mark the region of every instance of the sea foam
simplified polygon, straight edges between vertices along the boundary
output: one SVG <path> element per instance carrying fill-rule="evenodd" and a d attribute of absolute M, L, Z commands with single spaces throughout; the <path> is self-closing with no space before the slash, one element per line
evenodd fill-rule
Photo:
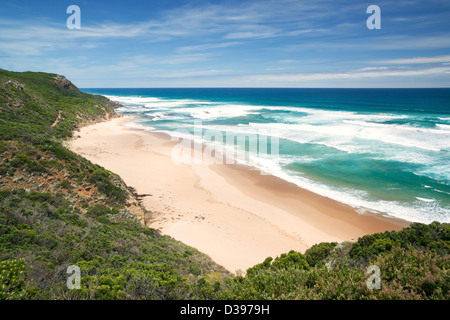
<path fill-rule="evenodd" d="M 111 94 L 107 97 L 124 105 L 117 112 L 142 115 L 131 127 L 166 133 L 179 140 L 191 140 L 222 152 L 236 152 L 246 153 L 246 157 L 238 157 L 241 162 L 255 166 L 262 172 L 273 175 L 316 193 L 352 206 L 360 212 L 372 211 L 408 220 L 428 223 L 435 220 L 443 222 L 450 222 L 450 118 L 446 115 L 400 112 L 388 104 L 392 111 L 386 111 L 387 107 L 367 111 L 363 101 L 358 111 L 345 109 L 341 104 L 339 109 L 301 106 L 303 100 L 296 100 L 291 97 L 285 101 L 278 99 L 276 103 L 257 104 L 236 92 L 239 101 L 222 101 L 213 95 L 205 95 L 201 100 L 186 93 L 175 98 L 164 92 L 164 97 L 141 95 Z M 202 134 L 206 131 L 237 135 L 268 134 L 279 141 L 282 152 L 275 156 L 253 152 L 231 145 L 223 145 L 224 140 L 210 141 L 207 136 L 194 134 L 200 125 Z M 360 183 L 355 174 L 370 174 L 373 183 L 366 185 Z M 388 200 L 375 195 L 380 193 L 398 195 L 398 200 Z M 334 182 L 330 183 L 327 172 L 332 173 Z"/>

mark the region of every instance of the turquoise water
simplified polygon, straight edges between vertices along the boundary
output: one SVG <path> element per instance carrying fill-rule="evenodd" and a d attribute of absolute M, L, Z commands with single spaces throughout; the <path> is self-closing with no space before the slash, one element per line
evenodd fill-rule
<path fill-rule="evenodd" d="M 101 94 L 124 105 L 117 112 L 141 116 L 131 126 L 167 133 L 175 137 L 192 139 L 214 147 L 227 146 L 223 150 L 228 150 L 237 144 L 237 152 L 244 156 L 239 158 L 267 173 L 272 174 L 317 193 L 348 204 L 360 211 L 375 211 L 408 220 L 428 223 L 433 221 L 450 222 L 450 89 L 236 89 L 225 88 L 191 89 L 84 89 L 85 92 Z M 267 151 L 259 145 L 256 149 L 251 147 L 249 142 L 239 145 L 236 140 L 227 139 L 227 134 L 231 137 L 267 137 L 268 146 Z"/>

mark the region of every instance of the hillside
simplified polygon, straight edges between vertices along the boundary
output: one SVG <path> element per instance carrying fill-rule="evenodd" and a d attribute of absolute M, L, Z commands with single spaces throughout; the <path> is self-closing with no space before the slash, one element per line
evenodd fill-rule
<path fill-rule="evenodd" d="M 115 103 L 103 97 L 80 92 L 72 83 L 62 76 L 44 73 L 17 73 L 0 70 L 0 299 L 154 299 L 197 298 L 200 293 L 196 288 L 199 279 L 228 277 L 228 272 L 197 251 L 138 223 L 150 215 L 140 204 L 137 195 L 116 175 L 74 154 L 62 146 L 62 141 L 70 137 L 78 126 L 116 116 L 114 112 Z M 81 268 L 82 280 L 82 290 L 68 290 L 66 286 L 68 265 L 77 265 Z"/>
<path fill-rule="evenodd" d="M 65 77 L 54 74 L 26 72 L 16 73 L 0 69 L 0 299 L 278 299 L 449 299 L 450 277 L 450 224 L 435 222 L 429 225 L 415 223 L 399 232 L 388 232 L 364 236 L 353 243 L 321 243 L 313 246 L 303 254 L 293 251 L 274 258 L 270 257 L 247 271 L 245 276 L 233 276 L 202 253 L 141 224 L 152 215 L 139 203 L 139 196 L 115 174 L 67 150 L 62 144 L 79 126 L 117 116 L 114 112 L 116 104 L 105 97 L 82 93 Z M 67 269 L 71 264 L 81 268 L 81 289 L 67 290 Z M 380 267 L 380 289 L 368 289 L 368 266 Z"/>

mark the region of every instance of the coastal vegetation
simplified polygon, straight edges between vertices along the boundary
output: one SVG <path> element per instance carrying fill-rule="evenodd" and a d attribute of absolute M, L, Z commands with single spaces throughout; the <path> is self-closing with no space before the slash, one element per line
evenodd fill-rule
<path fill-rule="evenodd" d="M 145 210 L 132 188 L 128 187 L 119 176 L 64 148 L 64 141 L 72 137 L 79 126 L 117 116 L 113 110 L 118 105 L 104 97 L 83 93 L 64 77 L 54 74 L 26 72 L 22 73 L 0 70 L 0 299 L 258 299 L 449 299 L 450 277 L 450 224 L 434 222 L 429 225 L 414 223 L 402 230 L 366 235 L 353 242 L 316 244 L 303 253 L 291 251 L 274 258 L 270 257 L 248 269 L 244 275 L 232 275 L 199 251 L 143 225 L 152 213 Z M 79 266 L 81 273 L 80 289 L 71 290 L 67 289 L 68 268 L 72 265 Z M 368 285 L 372 275 L 368 270 L 370 266 L 378 266 L 381 287 L 375 289 Z"/>
<path fill-rule="evenodd" d="M 414 223 L 403 230 L 374 234 L 361 237 L 356 243 L 346 242 L 340 244 L 332 243 L 322 243 L 312 247 L 303 254 L 292 251 L 275 259 L 267 258 L 264 262 L 249 269 L 245 277 L 237 277 L 226 280 L 223 290 L 219 291 L 217 298 L 228 299 L 335 299 L 350 300 L 385 299 L 389 300 L 434 299 L 432 300 L 449 299 L 450 281 L 449 269 L 450 265 L 449 255 L 450 251 L 450 225 L 436 222 L 429 225 Z M 369 284 L 371 275 L 368 271 L 368 266 L 377 266 L 380 270 L 380 288 L 372 288 Z"/>
<path fill-rule="evenodd" d="M 103 97 L 82 93 L 64 77 L 53 74 L 24 72 L 17 73 L 0 70 L 0 299 L 192 299 L 201 297 L 202 279 L 215 278 L 223 279 L 231 276 L 226 270 L 198 251 L 142 225 L 149 213 L 140 204 L 132 188 L 127 187 L 120 177 L 71 152 L 63 146 L 64 139 L 70 138 L 76 129 L 81 125 L 113 117 L 116 104 Z M 67 290 L 67 269 L 71 264 L 81 268 L 81 290 Z"/>

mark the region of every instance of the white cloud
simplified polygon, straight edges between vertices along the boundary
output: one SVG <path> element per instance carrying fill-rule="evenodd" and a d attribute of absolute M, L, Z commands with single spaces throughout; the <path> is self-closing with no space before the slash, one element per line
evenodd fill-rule
<path fill-rule="evenodd" d="M 259 39 L 273 37 L 277 34 L 273 32 L 259 32 L 247 31 L 245 32 L 235 32 L 229 33 L 224 36 L 224 39 L 236 39 L 255 38 Z"/>
<path fill-rule="evenodd" d="M 445 55 L 447 56 L 427 57 L 420 57 L 401 59 L 386 60 L 382 61 L 378 61 L 375 63 L 386 64 L 418 64 L 437 63 L 450 62 L 450 55 Z"/>
<path fill-rule="evenodd" d="M 210 70 L 204 70 L 188 71 L 184 72 L 168 73 L 153 74 L 152 73 L 151 78 L 186 78 L 191 77 L 210 76 L 214 76 L 222 74 L 229 72 L 229 70 L 218 70 L 212 69 Z"/>
<path fill-rule="evenodd" d="M 221 81 L 231 73 L 218 70 L 225 67 L 240 71 L 228 84 L 234 86 L 236 78 L 264 85 L 300 82 L 307 85 L 306 81 L 316 80 L 319 85 L 333 79 L 370 79 L 388 77 L 398 82 L 395 76 L 413 78 L 422 75 L 448 75 L 449 69 L 429 68 L 431 63 L 440 63 L 442 67 L 449 67 L 450 55 L 436 56 L 450 47 L 450 32 L 445 29 L 436 29 L 434 33 L 415 32 L 411 30 L 384 30 L 369 35 L 365 27 L 365 9 L 363 4 L 352 1 L 337 5 L 330 1 L 284 0 L 262 1 L 236 1 L 233 6 L 220 2 L 190 3 L 177 7 L 171 5 L 160 11 L 149 13 L 148 20 L 122 23 L 83 20 L 81 30 L 67 30 L 65 20 L 55 23 L 49 17 L 34 21 L 9 20 L 0 18 L 0 56 L 9 56 L 6 62 L 10 65 L 45 70 L 57 70 L 61 73 L 81 74 L 84 78 L 95 77 L 102 82 L 114 77 L 129 76 L 158 78 L 163 80 L 193 77 L 216 76 L 216 81 Z M 389 55 L 390 50 L 399 50 L 406 59 L 389 59 L 397 56 Z M 251 74 L 255 69 L 265 74 Z M 82 55 L 89 56 L 86 60 L 79 59 Z M 225 47 L 228 54 L 220 54 Z M 63 56 L 68 62 L 58 61 Z M 379 50 L 386 50 L 381 57 Z M 442 49 L 438 52 L 430 53 L 435 49 Z M 375 59 L 385 59 L 381 61 L 371 61 Z"/>
<path fill-rule="evenodd" d="M 224 48 L 241 44 L 241 42 L 233 41 L 235 42 L 225 42 L 221 43 L 205 44 L 201 45 L 185 46 L 178 49 L 178 50 L 183 52 L 196 51 L 209 50 L 211 49 Z"/>
<path fill-rule="evenodd" d="M 450 67 L 436 67 L 438 68 L 433 68 L 418 70 L 393 70 L 387 71 L 383 70 L 379 71 L 375 70 L 371 71 L 354 71 L 334 73 L 306 73 L 284 74 L 273 74 L 251 75 L 245 77 L 247 81 L 260 82 L 272 81 L 273 82 L 298 82 L 322 80 L 343 79 L 379 78 L 396 76 L 399 77 L 413 77 L 427 75 L 450 74 Z"/>
<path fill-rule="evenodd" d="M 356 71 L 368 71 L 381 70 L 385 70 L 389 68 L 386 67 L 363 67 L 365 68 L 361 68 Z"/>
<path fill-rule="evenodd" d="M 285 35 L 293 36 L 304 35 L 310 33 L 319 31 L 321 32 L 325 31 L 329 31 L 330 30 L 320 29 L 300 29 L 298 30 L 290 31 Z"/>
<path fill-rule="evenodd" d="M 172 55 L 165 58 L 160 58 L 154 61 L 160 64 L 180 64 L 196 62 L 203 61 L 207 59 L 210 55 L 210 54 L 197 53 L 195 54 L 188 54 Z"/>
<path fill-rule="evenodd" d="M 308 41 L 298 44 L 291 44 L 284 46 L 275 48 L 277 51 L 293 53 L 307 50 L 335 52 L 350 51 L 375 51 L 398 50 L 404 51 L 411 50 L 422 50 L 445 49 L 450 48 L 450 33 L 446 34 L 432 36 L 424 35 L 419 36 L 413 35 L 389 36 L 382 36 L 372 39 L 365 37 L 348 38 L 344 36 L 334 37 L 336 38 L 326 41 L 320 41 L 314 40 Z"/>
<path fill-rule="evenodd" d="M 282 59 L 284 60 L 280 60 L 277 62 L 284 64 L 288 64 L 300 62 L 298 60 L 290 59 Z"/>

